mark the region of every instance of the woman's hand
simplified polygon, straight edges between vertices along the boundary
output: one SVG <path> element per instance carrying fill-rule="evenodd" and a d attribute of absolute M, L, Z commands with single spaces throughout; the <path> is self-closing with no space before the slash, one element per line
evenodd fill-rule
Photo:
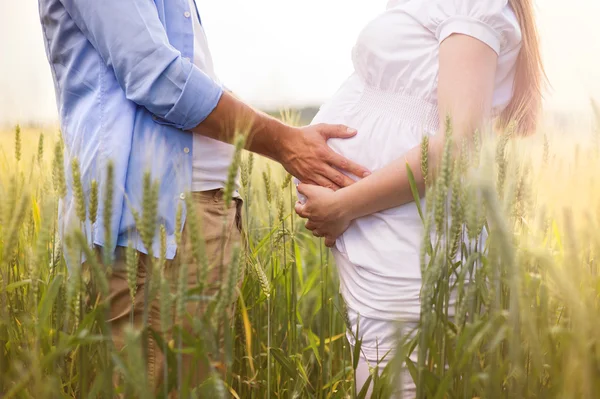
<path fill-rule="evenodd" d="M 352 220 L 345 215 L 342 201 L 340 201 L 340 191 L 335 192 L 328 188 L 306 184 L 299 184 L 298 191 L 307 198 L 304 204 L 297 202 L 295 208 L 296 211 L 301 217 L 309 219 L 305 227 L 312 231 L 315 237 L 325 237 L 325 243 L 327 247 L 333 247 L 338 237 L 342 235 L 347 229 Z"/>

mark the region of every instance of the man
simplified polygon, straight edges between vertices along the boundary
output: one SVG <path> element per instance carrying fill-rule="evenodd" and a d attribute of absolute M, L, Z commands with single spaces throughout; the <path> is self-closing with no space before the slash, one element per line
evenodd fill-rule
<path fill-rule="evenodd" d="M 124 343 L 124 330 L 133 312 L 136 324 L 140 324 L 144 306 L 144 286 L 150 262 L 148 254 L 160 254 L 160 240 L 155 238 L 150 252 L 144 245 L 133 216 L 142 212 L 144 174 L 148 171 L 160 182 L 157 221 L 166 229 L 167 280 L 176 281 L 180 256 L 196 262 L 186 250 L 177 251 L 176 234 L 176 210 L 188 200 L 187 193 L 191 192 L 195 211 L 204 219 L 203 232 L 206 239 L 206 253 L 211 265 L 229 263 L 231 250 L 240 240 L 238 225 L 240 207 L 235 204 L 224 204 L 222 195 L 232 154 L 231 141 L 238 127 L 248 128 L 247 149 L 281 162 L 286 170 L 303 181 L 335 188 L 353 183 L 340 170 L 362 176 L 368 173 L 365 169 L 337 155 L 326 144 L 328 137 L 348 138 L 356 133 L 344 126 L 318 126 L 299 128 L 288 126 L 253 109 L 222 89 L 216 77 L 200 18 L 194 0 L 38 0 L 47 54 L 54 79 L 63 137 L 68 159 L 78 157 L 85 193 L 89 192 L 91 179 L 100 181 L 101 192 L 107 192 L 106 169 L 110 161 L 114 165 L 112 209 L 104 209 L 102 200 L 96 223 L 92 227 L 88 221 L 85 229 L 91 244 L 115 253 L 113 272 L 110 278 L 111 324 L 115 346 L 122 347 Z M 125 269 L 124 246 L 138 250 L 139 260 L 135 300 L 131 303 Z M 163 353 L 149 340 L 147 349 L 149 378 L 152 386 L 158 385 L 163 372 Z M 79 225 L 71 188 L 61 207 L 62 233 L 68 234 L 69 226 Z M 157 302 L 150 305 L 148 324 L 160 332 Z M 208 284 L 219 286 L 220 273 L 210 272 Z M 186 213 L 183 206 L 183 245 L 185 250 L 187 232 Z M 222 242 L 225 246 L 225 257 L 218 260 Z M 196 284 L 195 275 L 189 278 L 190 287 Z M 110 223 L 104 223 L 105 215 L 110 215 Z"/>

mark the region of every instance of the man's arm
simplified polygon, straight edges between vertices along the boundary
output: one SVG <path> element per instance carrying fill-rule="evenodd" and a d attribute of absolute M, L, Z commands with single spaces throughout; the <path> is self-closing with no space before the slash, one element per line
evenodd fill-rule
<path fill-rule="evenodd" d="M 181 129 L 189 130 L 201 123 L 215 107 L 222 93 L 221 87 L 182 56 L 180 52 L 170 44 L 154 3 L 147 0 L 60 0 L 68 13 L 78 27 L 98 52 L 106 64 L 113 69 L 116 78 L 128 99 L 144 107 L 157 117 Z"/>
<path fill-rule="evenodd" d="M 365 169 L 340 157 L 327 147 L 326 139 L 332 137 L 351 137 L 356 132 L 348 132 L 346 128 L 322 126 L 298 129 L 287 126 L 251 108 L 228 93 L 223 94 L 222 88 L 189 61 L 182 57 L 180 52 L 170 44 L 153 2 L 148 0 L 60 0 L 68 13 L 108 66 L 112 68 L 128 99 L 144 107 L 161 120 L 183 130 L 190 130 L 228 143 L 237 128 L 246 129 L 251 137 L 249 148 L 281 162 L 288 171 L 303 181 L 334 188 L 350 185 L 352 181 L 336 169 L 340 168 L 361 177 L 367 173 Z"/>
<path fill-rule="evenodd" d="M 299 128 L 288 126 L 280 121 L 252 108 L 229 93 L 224 93 L 214 111 L 198 126 L 191 131 L 222 141 L 229 142 L 237 132 L 247 134 L 247 149 L 275 160 L 283 165 L 288 172 L 302 181 L 335 189 L 351 185 L 354 182 L 339 170 L 348 171 L 359 177 L 366 177 L 369 173 L 366 169 L 332 151 L 326 144 L 328 138 L 350 138 L 357 132 L 342 125 L 318 125 Z"/>

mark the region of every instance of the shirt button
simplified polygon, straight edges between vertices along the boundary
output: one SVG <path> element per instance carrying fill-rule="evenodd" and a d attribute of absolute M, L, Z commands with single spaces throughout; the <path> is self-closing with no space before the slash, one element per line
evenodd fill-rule
<path fill-rule="evenodd" d="M 189 62 L 191 62 L 191 58 L 189 57 L 185 57 L 185 60 Z"/>
<path fill-rule="evenodd" d="M 183 193 L 181 193 L 179 197 L 180 197 L 181 200 L 185 200 L 185 194 Z"/>
<path fill-rule="evenodd" d="M 189 11 L 188 11 L 184 12 L 185 19 L 186 18 L 190 18 L 191 14 Z"/>
<path fill-rule="evenodd" d="M 183 151 L 184 151 L 184 153 L 188 154 L 190 151 L 191 150 L 187 147 L 185 147 Z"/>

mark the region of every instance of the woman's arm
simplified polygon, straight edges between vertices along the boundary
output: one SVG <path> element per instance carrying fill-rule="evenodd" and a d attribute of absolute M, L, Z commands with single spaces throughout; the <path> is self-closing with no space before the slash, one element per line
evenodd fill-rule
<path fill-rule="evenodd" d="M 311 220 L 306 227 L 313 230 L 317 236 L 327 237 L 328 245 L 343 232 L 351 220 L 414 201 L 406 168 L 407 163 L 413 171 L 416 183 L 422 196 L 424 189 L 424 181 L 421 171 L 421 147 L 415 147 L 403 156 L 364 179 L 335 193 L 319 187 L 304 185 L 298 187 L 299 191 L 307 197 L 307 203 L 297 205 L 298 214 Z M 438 104 L 442 125 L 447 115 L 451 116 L 454 135 L 457 139 L 467 134 L 471 134 L 487 120 L 490 114 L 498 56 L 494 50 L 479 40 L 466 35 L 454 34 L 441 43 L 439 58 Z M 436 167 L 441 157 L 444 140 L 444 128 L 430 141 L 429 160 L 432 171 Z"/>

